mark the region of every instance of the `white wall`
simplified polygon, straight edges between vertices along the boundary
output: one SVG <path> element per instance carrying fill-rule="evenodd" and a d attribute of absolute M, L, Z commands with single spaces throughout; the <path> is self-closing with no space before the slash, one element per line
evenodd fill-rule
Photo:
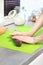
<path fill-rule="evenodd" d="M 0 23 L 3 22 L 4 10 L 4 0 L 0 0 Z"/>
<path fill-rule="evenodd" d="M 30 16 L 32 11 L 35 9 L 36 10 L 38 10 L 43 7 L 43 0 L 20 0 L 20 9 L 22 12 L 22 8 L 23 6 L 26 11 L 25 15 L 26 14 L 27 17 L 29 15 Z"/>
<path fill-rule="evenodd" d="M 26 11 L 25 14 L 27 17 L 28 19 L 29 14 L 30 16 L 33 9 L 38 10 L 43 7 L 43 0 L 20 0 L 20 11 L 22 11 L 22 8 L 23 6 Z M 4 10 L 4 0 L 0 0 L 0 23 L 3 22 Z M 23 16 L 23 15 L 22 14 L 22 16 Z"/>

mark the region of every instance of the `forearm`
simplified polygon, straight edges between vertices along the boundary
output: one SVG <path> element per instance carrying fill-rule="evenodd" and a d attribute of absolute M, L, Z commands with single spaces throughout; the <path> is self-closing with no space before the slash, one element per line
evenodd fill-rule
<path fill-rule="evenodd" d="M 22 35 L 20 36 L 32 36 L 43 24 L 43 12 L 37 20 L 35 24 L 32 29 L 28 32 L 21 32 L 23 33 L 15 31 L 10 35 L 14 36 L 12 35 L 16 36 L 14 35 L 18 36 Z"/>
<path fill-rule="evenodd" d="M 43 31 L 41 34 L 35 37 L 34 36 L 35 42 L 35 43 L 43 40 Z"/>
<path fill-rule="evenodd" d="M 40 15 L 40 16 L 33 27 L 29 33 L 28 31 L 28 35 L 31 36 L 40 28 L 42 27 L 43 23 L 43 15 Z"/>

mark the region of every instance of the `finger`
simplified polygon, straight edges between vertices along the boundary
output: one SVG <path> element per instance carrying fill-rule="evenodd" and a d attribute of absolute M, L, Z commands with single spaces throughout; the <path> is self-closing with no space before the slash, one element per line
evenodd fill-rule
<path fill-rule="evenodd" d="M 18 36 L 19 35 L 20 37 L 21 33 L 19 32 L 15 32 L 10 35 L 12 36 Z"/>
<path fill-rule="evenodd" d="M 9 34 L 12 36 L 15 34 L 13 33 Z"/>
<path fill-rule="evenodd" d="M 14 39 L 23 40 L 23 36 L 13 36 L 12 38 Z"/>
<path fill-rule="evenodd" d="M 15 31 L 10 34 L 11 36 L 16 35 L 17 32 Z"/>

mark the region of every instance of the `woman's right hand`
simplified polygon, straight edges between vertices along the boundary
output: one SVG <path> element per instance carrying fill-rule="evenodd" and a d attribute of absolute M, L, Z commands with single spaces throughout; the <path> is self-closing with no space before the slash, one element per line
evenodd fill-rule
<path fill-rule="evenodd" d="M 11 36 L 27 36 L 28 34 L 28 32 L 23 32 L 13 31 L 15 32 L 11 33 Z"/>

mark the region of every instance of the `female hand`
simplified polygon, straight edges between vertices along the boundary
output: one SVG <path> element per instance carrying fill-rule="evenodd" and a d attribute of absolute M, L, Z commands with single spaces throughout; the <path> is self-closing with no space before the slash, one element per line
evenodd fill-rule
<path fill-rule="evenodd" d="M 35 41 L 33 37 L 25 36 L 14 36 L 11 38 L 15 39 L 20 40 L 20 41 L 32 44 L 36 43 L 35 42 Z"/>
<path fill-rule="evenodd" d="M 23 32 L 13 31 L 15 32 L 11 33 L 11 36 L 28 36 L 29 33 L 27 32 Z"/>

